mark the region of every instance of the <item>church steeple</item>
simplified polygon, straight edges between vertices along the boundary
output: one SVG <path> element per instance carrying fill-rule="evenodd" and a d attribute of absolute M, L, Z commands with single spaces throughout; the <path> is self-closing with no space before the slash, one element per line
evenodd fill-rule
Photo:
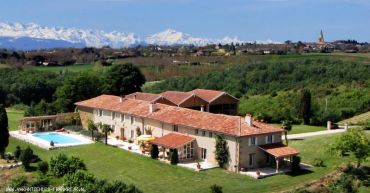
<path fill-rule="evenodd" d="M 325 44 L 324 37 L 322 29 L 320 33 L 319 42 L 317 43 L 321 44 Z"/>

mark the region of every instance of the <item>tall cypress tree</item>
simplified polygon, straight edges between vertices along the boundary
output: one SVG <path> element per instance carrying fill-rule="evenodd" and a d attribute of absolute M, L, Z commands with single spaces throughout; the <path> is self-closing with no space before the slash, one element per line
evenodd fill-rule
<path fill-rule="evenodd" d="M 224 168 L 229 161 L 229 151 L 228 147 L 227 142 L 223 136 L 221 135 L 217 135 L 216 140 L 216 144 L 215 148 L 216 148 L 215 152 L 216 156 L 216 159 L 218 163 L 221 168 Z"/>
<path fill-rule="evenodd" d="M 311 115 L 312 111 L 311 106 L 311 94 L 310 90 L 306 89 L 302 89 L 304 90 L 301 90 L 301 95 L 300 99 L 299 112 L 300 116 L 303 120 L 304 124 L 309 124 L 310 122 Z"/>
<path fill-rule="evenodd" d="M 1 103 L 0 105 L 0 154 L 1 158 L 4 158 L 5 150 L 9 143 L 9 138 L 8 123 L 8 119 L 7 114 L 5 108 Z"/>

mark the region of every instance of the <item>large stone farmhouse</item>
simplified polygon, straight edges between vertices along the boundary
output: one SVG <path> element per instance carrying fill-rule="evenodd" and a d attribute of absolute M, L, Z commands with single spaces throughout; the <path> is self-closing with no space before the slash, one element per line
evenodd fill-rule
<path fill-rule="evenodd" d="M 149 94 L 136 93 L 123 97 L 108 95 L 103 95 L 83 101 L 75 103 L 79 111 L 83 127 L 87 129 L 87 120 L 91 120 L 96 123 L 101 122 L 101 123 L 111 125 L 114 131 L 111 135 L 126 139 L 136 140 L 138 129 L 143 133 L 150 128 L 152 134 L 156 139 L 151 142 L 161 147 L 178 150 L 180 162 L 194 160 L 200 160 L 212 163 L 217 163 L 215 159 L 215 144 L 217 135 L 223 135 L 227 142 L 229 151 L 229 160 L 228 169 L 237 172 L 242 168 L 255 168 L 267 166 L 274 166 L 278 169 L 280 163 L 286 158 L 290 157 L 299 153 L 294 149 L 283 145 L 281 141 L 281 137 L 283 130 L 255 120 L 249 114 L 244 117 L 213 113 L 181 107 L 183 103 L 170 99 L 171 92 L 165 92 L 158 96 Z M 202 98 L 190 93 L 187 98 L 191 98 L 207 108 L 212 109 L 212 105 L 207 106 L 205 102 L 212 103 L 209 98 L 203 97 Z M 166 104 L 170 102 L 175 104 Z"/>

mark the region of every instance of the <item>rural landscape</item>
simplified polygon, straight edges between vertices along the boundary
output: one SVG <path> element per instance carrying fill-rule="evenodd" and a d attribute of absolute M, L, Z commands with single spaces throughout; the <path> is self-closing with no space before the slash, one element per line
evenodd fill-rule
<path fill-rule="evenodd" d="M 26 23 L 29 16 L 34 20 L 27 24 L 4 22 L 0 21 L 0 192 L 168 193 L 268 193 L 272 192 L 295 193 L 370 193 L 370 39 L 361 33 L 350 35 L 336 32 L 336 28 L 307 30 L 300 36 L 285 33 L 271 21 L 277 33 L 271 37 L 278 40 L 255 40 L 245 41 L 235 38 L 200 38 L 171 29 L 146 36 L 114 31 L 110 32 L 72 27 L 56 27 L 38 16 L 25 12 L 19 20 Z M 214 23 L 213 10 L 198 12 L 193 1 L 159 2 L 161 9 L 151 2 L 115 1 L 91 1 L 87 4 L 76 3 L 70 13 L 86 13 L 81 4 L 89 7 L 91 12 L 104 10 L 108 13 L 100 19 L 92 17 L 70 25 L 83 26 L 110 26 L 119 29 L 117 24 L 108 22 L 117 19 L 110 14 L 125 15 L 141 7 L 167 10 L 167 5 L 182 13 L 180 6 L 195 11 L 188 19 L 203 16 L 205 26 L 212 28 Z M 304 4 L 323 12 L 315 2 L 289 3 L 292 1 L 267 1 L 261 2 L 247 1 L 254 6 L 267 9 L 276 8 L 300 7 Z M 133 26 L 163 26 L 153 18 L 161 18 L 166 24 L 176 26 L 177 21 L 183 21 L 184 26 L 201 26 L 177 16 L 169 20 L 155 14 L 146 21 L 138 16 L 142 24 L 129 24 Z M 240 28 L 249 31 L 252 38 L 264 37 L 263 24 L 257 33 L 233 22 L 220 17 L 219 24 L 239 26 L 227 29 L 216 28 L 223 32 L 239 34 Z M 38 0 L 27 3 L 30 7 L 39 6 L 45 10 L 66 11 L 71 2 L 44 3 Z M 237 16 L 246 16 L 244 11 L 229 4 L 216 3 L 210 7 L 230 7 L 233 12 L 224 11 L 239 20 Z M 359 12 L 370 5 L 361 1 L 351 2 L 343 1 L 341 6 L 349 5 Z M 49 22 L 72 23 L 53 15 Z M 0 8 L 0 18 L 14 21 L 6 16 L 7 11 Z M 6 2 L 10 7 L 21 9 L 17 3 Z M 154 33 L 140 28 L 133 28 L 143 33 Z M 303 18 L 310 27 L 312 18 Z M 261 10 L 247 8 L 253 13 Z M 261 21 L 259 17 L 247 22 Z M 42 26 L 33 22 L 48 23 Z M 332 25 L 343 26 L 335 21 Z M 128 11 L 123 14 L 119 8 Z"/>

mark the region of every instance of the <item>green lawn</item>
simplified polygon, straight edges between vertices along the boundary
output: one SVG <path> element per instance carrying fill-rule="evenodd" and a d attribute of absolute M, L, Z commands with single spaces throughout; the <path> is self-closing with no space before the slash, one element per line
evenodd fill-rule
<path fill-rule="evenodd" d="M 18 119 L 23 117 L 24 113 L 23 111 L 19 111 L 11 109 L 6 109 L 8 117 L 9 123 L 9 130 L 18 130 L 18 124 L 19 124 L 17 120 L 18 120 Z"/>
<path fill-rule="evenodd" d="M 310 173 L 295 176 L 287 175 L 281 175 L 267 178 L 261 180 L 257 180 L 220 169 L 216 169 L 200 172 L 196 172 L 186 169 L 162 163 L 158 161 L 99 143 L 74 147 L 60 149 L 49 151 L 30 145 L 36 154 L 45 160 L 49 160 L 51 156 L 61 153 L 78 156 L 83 159 L 87 166 L 88 170 L 96 175 L 96 176 L 110 180 L 120 180 L 137 185 L 141 189 L 145 192 L 154 192 L 188 193 L 190 192 L 205 193 L 209 192 L 209 187 L 213 184 L 217 184 L 223 186 L 224 192 L 254 192 L 258 193 L 263 192 L 282 191 L 303 184 L 320 177 L 328 173 L 338 166 L 349 161 L 349 157 L 340 158 L 330 155 L 326 152 L 324 147 L 333 141 L 335 136 L 323 136 L 308 138 L 304 140 L 290 142 L 290 146 L 294 147 L 301 151 L 302 160 L 307 163 L 312 164 L 312 160 L 317 157 L 323 159 L 328 167 L 316 168 L 312 168 Z M 14 151 L 16 144 L 25 147 L 29 145 L 12 137 L 7 151 Z"/>
<path fill-rule="evenodd" d="M 295 134 L 302 133 L 313 132 L 326 130 L 326 128 L 321 126 L 302 125 L 293 125 L 292 128 L 292 130 L 287 133 L 290 134 Z M 281 124 L 271 124 L 278 127 L 281 127 Z"/>

